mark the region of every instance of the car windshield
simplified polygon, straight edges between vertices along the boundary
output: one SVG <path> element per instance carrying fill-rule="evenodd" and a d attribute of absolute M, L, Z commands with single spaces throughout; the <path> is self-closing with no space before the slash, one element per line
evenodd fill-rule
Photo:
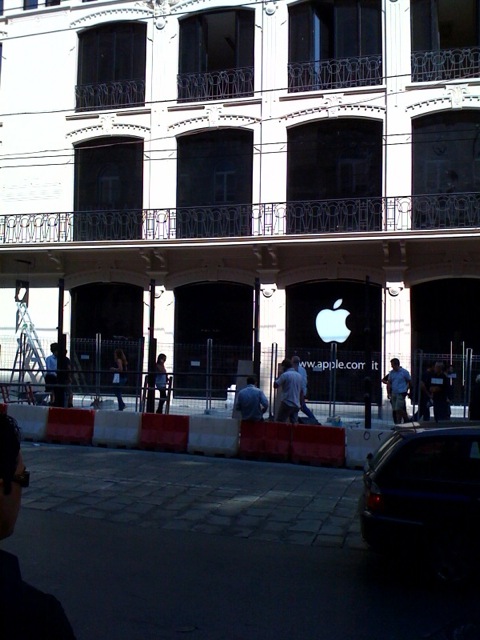
<path fill-rule="evenodd" d="M 370 470 L 376 469 L 382 462 L 389 453 L 397 444 L 403 440 L 403 437 L 401 433 L 398 432 L 393 434 L 383 442 L 375 452 L 368 462 L 368 466 Z"/>

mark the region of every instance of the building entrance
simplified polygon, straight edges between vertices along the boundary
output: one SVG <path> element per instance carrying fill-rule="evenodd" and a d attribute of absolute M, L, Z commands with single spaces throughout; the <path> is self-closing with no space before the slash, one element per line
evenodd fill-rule
<path fill-rule="evenodd" d="M 461 353 L 467 348 L 472 349 L 474 354 L 480 354 L 480 334 L 478 326 L 478 320 L 474 311 L 475 307 L 475 302 L 480 296 L 480 279 L 463 278 L 453 278 L 427 282 L 415 285 L 411 290 L 412 340 L 413 351 L 420 350 L 426 353 L 437 354 Z"/>
<path fill-rule="evenodd" d="M 175 382 L 174 395 L 180 397 L 204 397 L 208 388 L 213 398 L 226 398 L 227 388 L 235 383 L 238 360 L 252 360 L 253 326 L 253 287 L 231 283 L 205 283 L 182 286 L 175 290 Z M 207 377 L 209 370 L 212 375 Z"/>
<path fill-rule="evenodd" d="M 308 398 L 314 401 L 325 402 L 333 398 L 342 403 L 364 403 L 365 379 L 370 374 L 372 381 L 372 401 L 378 404 L 381 400 L 381 310 L 382 288 L 376 285 L 363 283 L 341 281 L 294 284 L 287 288 L 287 356 L 298 355 L 308 374 Z"/>

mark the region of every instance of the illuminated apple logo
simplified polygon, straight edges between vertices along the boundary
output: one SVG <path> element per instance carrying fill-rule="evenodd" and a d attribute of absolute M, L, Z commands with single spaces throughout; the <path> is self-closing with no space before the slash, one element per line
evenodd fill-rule
<path fill-rule="evenodd" d="M 324 309 L 319 312 L 316 318 L 316 329 L 318 334 L 323 341 L 327 343 L 335 342 L 340 343 L 345 342 L 351 333 L 346 324 L 346 319 L 351 313 L 345 309 L 340 309 L 343 299 L 338 299 L 334 304 L 332 309 Z"/>

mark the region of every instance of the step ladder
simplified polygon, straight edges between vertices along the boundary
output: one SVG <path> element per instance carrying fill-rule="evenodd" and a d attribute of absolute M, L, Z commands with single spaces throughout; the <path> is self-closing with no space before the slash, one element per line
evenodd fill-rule
<path fill-rule="evenodd" d="M 142 388 L 139 408 L 140 412 L 144 412 L 146 408 L 147 402 L 147 398 L 149 387 L 148 373 L 144 379 L 144 383 Z M 167 381 L 166 389 L 167 395 L 166 400 L 164 406 L 164 414 L 168 415 L 170 410 L 170 406 L 172 389 L 172 384 L 173 380 L 172 376 L 168 376 Z M 158 400 L 159 399 L 155 398 L 155 407 L 157 404 Z M 156 387 L 153 389 L 156 390 Z"/>
<path fill-rule="evenodd" d="M 10 384 L 15 383 L 21 385 L 25 383 L 28 376 L 29 382 L 34 386 L 44 384 L 45 359 L 45 354 L 25 303 L 17 301 L 17 349 L 11 374 Z"/>

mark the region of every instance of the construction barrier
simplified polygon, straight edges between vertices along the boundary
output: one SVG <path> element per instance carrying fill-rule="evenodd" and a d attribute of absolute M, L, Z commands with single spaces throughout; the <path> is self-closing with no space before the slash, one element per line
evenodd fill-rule
<path fill-rule="evenodd" d="M 46 406 L 38 406 L 26 404 L 7 404 L 6 407 L 6 412 L 17 421 L 21 429 L 22 440 L 31 440 L 37 442 L 46 440 L 47 424 L 50 409 Z"/>
<path fill-rule="evenodd" d="M 194 454 L 200 454 L 216 456 L 234 457 L 238 454 L 239 432 L 239 421 L 232 418 L 217 418 L 209 416 L 191 416 L 190 420 L 189 437 L 187 451 Z"/>
<path fill-rule="evenodd" d="M 139 441 L 139 447 L 142 449 L 149 449 L 161 451 L 178 452 L 187 452 L 188 439 L 189 435 L 189 416 L 173 415 L 143 413 L 141 419 L 141 425 Z"/>
<path fill-rule="evenodd" d="M 374 453 L 378 448 L 382 442 L 392 434 L 391 429 L 378 430 L 376 429 L 350 428 L 346 428 L 346 467 L 354 469 L 363 469 L 365 463 L 368 455 Z"/>
<path fill-rule="evenodd" d="M 96 411 L 95 416 L 92 444 L 96 446 L 105 446 L 127 448 L 137 448 L 139 443 L 141 422 L 142 414 L 138 413 L 114 411 Z"/>
<path fill-rule="evenodd" d="M 323 465 L 337 467 L 341 467 L 345 465 L 346 452 L 345 441 L 345 429 L 342 427 L 333 427 L 313 425 L 293 425 L 292 430 L 291 455 L 291 461 L 295 463 L 301 463 L 315 465 Z"/>
<path fill-rule="evenodd" d="M 45 438 L 46 442 L 65 444 L 77 444 L 88 445 L 92 443 L 93 430 L 95 417 L 95 413 L 93 410 L 81 409 L 49 407 L 48 414 Z M 37 411 L 42 409 L 42 407 L 36 407 Z"/>
<path fill-rule="evenodd" d="M 362 469 L 368 455 L 373 454 L 392 433 L 392 428 L 372 429 L 310 425 L 291 425 L 287 423 L 242 421 L 232 418 L 220 418 L 212 416 L 185 416 L 112 411 L 95 411 L 91 409 L 67 409 L 17 403 L 8 404 L 0 403 L 0 411 L 11 416 L 19 423 L 23 440 L 42 441 L 64 444 L 74 444 L 149 449 L 161 451 L 266 460 Z"/>
<path fill-rule="evenodd" d="M 290 455 L 291 435 L 292 425 L 287 423 L 252 421 L 242 421 L 240 424 L 240 438 L 238 455 L 243 458 L 250 459 L 257 459 L 287 461 L 290 459 Z"/>

